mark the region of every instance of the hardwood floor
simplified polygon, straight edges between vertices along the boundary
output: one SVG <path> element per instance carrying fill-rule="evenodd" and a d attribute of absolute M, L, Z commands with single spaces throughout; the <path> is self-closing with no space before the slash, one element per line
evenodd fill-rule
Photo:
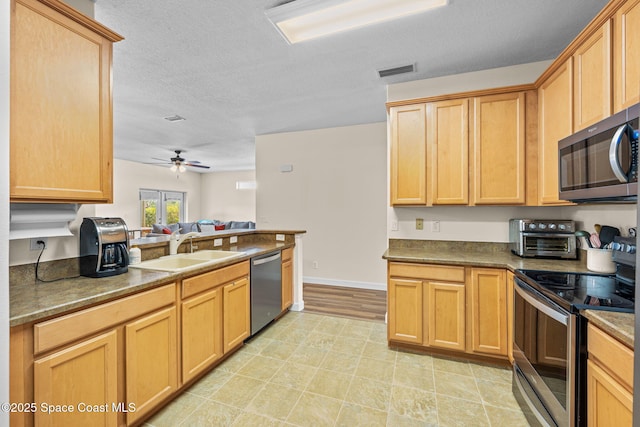
<path fill-rule="evenodd" d="M 352 318 L 382 321 L 385 321 L 386 305 L 386 291 L 353 288 L 303 283 L 304 311 Z"/>

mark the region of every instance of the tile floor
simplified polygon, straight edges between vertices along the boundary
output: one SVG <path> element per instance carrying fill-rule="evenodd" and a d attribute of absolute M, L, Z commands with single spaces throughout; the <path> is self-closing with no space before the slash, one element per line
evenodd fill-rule
<path fill-rule="evenodd" d="M 511 371 L 504 369 L 389 349 L 386 342 L 386 325 L 380 322 L 357 320 L 307 313 L 290 312 L 265 330 L 148 421 L 146 426 L 361 426 L 529 426 L 511 393 Z"/>

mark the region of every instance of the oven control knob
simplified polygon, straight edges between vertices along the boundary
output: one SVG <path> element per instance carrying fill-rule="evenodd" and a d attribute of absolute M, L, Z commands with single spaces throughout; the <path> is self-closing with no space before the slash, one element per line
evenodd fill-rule
<path fill-rule="evenodd" d="M 549 228 L 550 230 L 554 230 L 556 229 L 556 225 L 555 223 L 551 223 L 550 225 L 549 223 Z"/>
<path fill-rule="evenodd" d="M 534 230 L 536 229 L 536 225 L 535 223 L 531 223 L 528 225 L 529 229 Z"/>
<path fill-rule="evenodd" d="M 543 230 L 547 228 L 547 225 L 543 223 L 540 223 L 538 226 L 539 229 L 542 230 Z"/>
<path fill-rule="evenodd" d="M 558 226 L 559 230 L 565 231 L 564 230 L 566 229 L 566 225 L 564 224 L 559 224 Z"/>

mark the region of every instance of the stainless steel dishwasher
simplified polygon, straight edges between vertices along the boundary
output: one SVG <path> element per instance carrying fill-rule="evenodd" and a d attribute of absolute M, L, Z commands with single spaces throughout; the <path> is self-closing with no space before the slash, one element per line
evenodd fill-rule
<path fill-rule="evenodd" d="M 281 297 L 282 293 L 281 276 L 281 251 L 257 257 L 251 258 L 251 335 L 255 334 L 263 328 L 275 318 L 281 311 Z"/>

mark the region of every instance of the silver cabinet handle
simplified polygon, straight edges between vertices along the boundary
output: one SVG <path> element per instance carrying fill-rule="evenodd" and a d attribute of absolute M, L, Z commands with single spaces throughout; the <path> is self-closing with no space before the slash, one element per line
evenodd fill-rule
<path fill-rule="evenodd" d="M 622 169 L 620 164 L 620 160 L 618 154 L 618 149 L 622 141 L 622 137 L 626 132 L 628 125 L 624 124 L 618 128 L 613 137 L 611 141 L 609 152 L 609 161 L 612 169 L 615 175 L 619 180 L 620 182 L 624 183 L 628 182 L 628 177 Z"/>

